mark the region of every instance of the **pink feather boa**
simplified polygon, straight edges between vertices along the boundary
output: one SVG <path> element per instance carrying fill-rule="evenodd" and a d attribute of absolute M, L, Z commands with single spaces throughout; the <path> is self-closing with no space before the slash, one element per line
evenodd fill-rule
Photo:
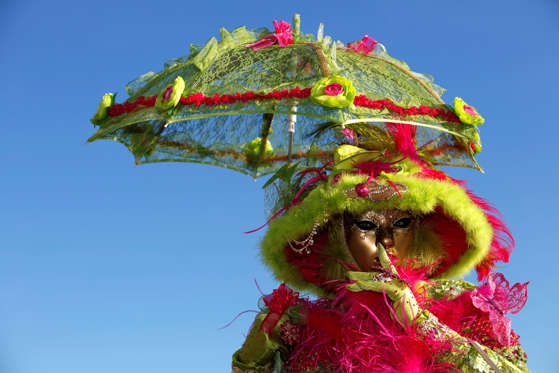
<path fill-rule="evenodd" d="M 305 325 L 301 326 L 299 341 L 294 346 L 286 365 L 287 372 L 292 373 L 322 371 L 326 372 L 363 373 L 417 373 L 458 372 L 451 364 L 438 362 L 438 358 L 452 350 L 451 342 L 420 336 L 416 331 L 415 325 L 402 325 L 397 319 L 383 294 L 368 292 L 355 293 L 343 289 L 338 291 L 338 297 L 334 300 L 322 298 L 316 301 L 304 301 L 302 309 L 306 319 Z"/>

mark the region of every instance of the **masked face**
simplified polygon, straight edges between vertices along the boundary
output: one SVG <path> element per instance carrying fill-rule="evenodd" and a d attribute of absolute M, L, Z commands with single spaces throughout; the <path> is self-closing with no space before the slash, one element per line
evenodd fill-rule
<path fill-rule="evenodd" d="M 395 209 L 390 210 L 370 211 L 358 216 L 344 216 L 344 222 L 346 229 L 346 238 L 350 253 L 353 257 L 362 271 L 369 271 L 373 267 L 379 267 L 377 244 L 382 244 L 388 253 L 395 256 L 400 260 L 404 259 L 407 255 L 410 248 L 414 241 L 418 218 L 409 212 Z"/>

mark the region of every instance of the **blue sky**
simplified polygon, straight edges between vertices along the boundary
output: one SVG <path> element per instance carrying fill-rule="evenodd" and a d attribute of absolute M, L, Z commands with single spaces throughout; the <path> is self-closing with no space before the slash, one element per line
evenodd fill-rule
<path fill-rule="evenodd" d="M 144 1 L 79 2 L 73 1 L 3 1 L 0 5 L 0 106 L 3 131 L 0 168 L 0 372 L 14 373 L 165 372 L 229 372 L 231 354 L 240 346 L 253 317 L 246 314 L 225 330 L 218 329 L 243 310 L 255 309 L 259 293 L 254 284 L 255 278 L 265 292 L 278 285 L 259 261 L 258 244 L 262 234 L 245 235 L 241 233 L 264 222 L 262 183 L 228 170 L 193 164 L 159 164 L 134 167 L 132 156 L 121 145 L 107 141 L 84 145 L 93 130 L 89 121 L 103 92 L 124 92 L 124 84 L 146 71 L 160 71 L 165 60 L 187 54 L 190 43 L 202 44 L 223 26 L 230 30 L 242 25 L 271 27 L 274 19 L 290 21 L 294 12 L 301 14 L 303 32 L 316 32 L 319 22 L 325 22 L 325 33 L 345 42 L 357 40 L 367 33 L 384 44 L 392 56 L 405 60 L 416 71 L 434 75 L 437 83 L 448 89 L 443 97 L 449 102 L 458 95 L 476 107 L 487 119 L 480 131 L 485 148 L 478 158 L 487 174 L 461 169 L 447 170 L 452 176 L 469 180 L 471 188 L 500 208 L 518 243 L 510 262 L 499 269 L 513 282 L 530 281 L 528 304 L 512 321 L 529 356 L 529 365 L 534 372 L 559 371 L 557 298 L 559 252 L 557 243 L 559 174 L 557 153 L 559 37 L 559 4 L 555 1 L 355 1 L 345 4 L 339 1 L 226 2 Z"/>

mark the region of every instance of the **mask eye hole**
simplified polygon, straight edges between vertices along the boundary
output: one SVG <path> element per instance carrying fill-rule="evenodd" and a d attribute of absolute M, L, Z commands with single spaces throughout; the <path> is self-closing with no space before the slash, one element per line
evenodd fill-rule
<path fill-rule="evenodd" d="M 365 231 L 369 231 L 373 230 L 377 228 L 377 225 L 371 221 L 366 220 L 363 220 L 355 222 L 355 224 L 360 230 Z"/>
<path fill-rule="evenodd" d="M 408 217 L 407 218 L 403 218 L 396 221 L 393 225 L 394 228 L 407 228 L 411 225 L 412 221 L 412 219 Z"/>

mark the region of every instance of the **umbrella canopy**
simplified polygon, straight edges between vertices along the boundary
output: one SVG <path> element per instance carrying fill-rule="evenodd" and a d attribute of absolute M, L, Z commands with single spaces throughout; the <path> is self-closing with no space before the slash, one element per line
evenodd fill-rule
<path fill-rule="evenodd" d="M 359 41 L 345 44 L 323 35 L 322 24 L 316 35 L 300 33 L 299 18 L 296 14 L 293 25 L 274 22 L 275 30 L 239 28 L 231 32 L 221 28 L 220 41 L 213 37 L 203 46 L 191 45 L 190 55 L 168 61 L 159 73 L 148 72 L 126 85 L 129 98 L 124 102 L 116 104 L 114 94 L 105 95 L 92 121 L 99 129 L 87 140 L 112 139 L 124 144 L 133 154 L 137 164 L 173 161 L 205 163 L 233 169 L 255 177 L 275 172 L 287 163 L 293 162 L 299 167 L 315 166 L 333 159 L 334 148 L 346 140 L 358 144 L 361 133 L 367 132 L 366 138 L 386 139 L 391 125 L 401 123 L 412 125 L 417 155 L 431 165 L 452 165 L 479 168 L 473 156 L 481 148 L 476 126 L 484 120 L 475 110 L 457 98 L 454 108 L 446 105 L 440 96 L 443 90 L 432 82 L 432 78 L 412 71 L 405 63 L 389 56 L 384 46 L 368 36 Z"/>

